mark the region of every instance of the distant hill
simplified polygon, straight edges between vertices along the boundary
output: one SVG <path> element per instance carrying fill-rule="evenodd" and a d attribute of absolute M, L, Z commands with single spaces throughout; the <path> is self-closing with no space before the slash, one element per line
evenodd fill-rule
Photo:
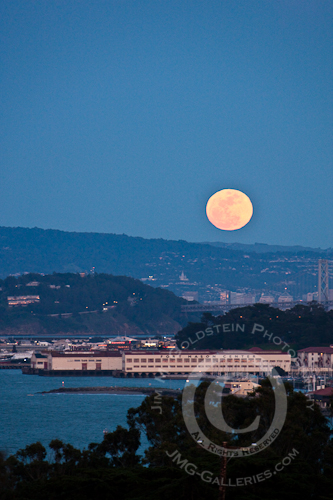
<path fill-rule="evenodd" d="M 0 335 L 31 334 L 61 334 L 66 336 L 71 334 L 136 335 L 174 334 L 187 324 L 187 319 L 181 312 L 181 305 L 187 302 L 169 291 L 151 287 L 129 277 L 100 274 L 81 276 L 77 274 L 68 273 L 42 276 L 37 274 L 29 274 L 18 277 L 9 277 L 0 281 Z M 40 297 L 38 302 L 27 305 L 9 306 L 8 297 Z"/>
<path fill-rule="evenodd" d="M 237 248 L 228 245 L 221 247 L 216 244 L 192 243 L 184 241 L 171 241 L 160 239 L 147 239 L 122 235 L 98 233 L 81 233 L 52 230 L 0 227 L 0 279 L 10 275 L 19 275 L 25 273 L 44 273 L 89 272 L 93 268 L 99 273 L 129 276 L 142 280 L 155 287 L 167 288 L 180 296 L 187 292 L 198 292 L 199 301 L 208 300 L 219 300 L 221 290 L 257 292 L 274 290 L 279 293 L 288 288 L 288 292 L 294 295 L 301 293 L 299 289 L 299 275 L 303 273 L 302 282 L 303 292 L 314 291 L 317 280 L 317 264 L 319 258 L 332 258 L 333 250 L 310 250 L 297 247 L 292 251 L 286 251 L 280 246 L 278 251 L 270 252 L 252 251 L 266 245 L 242 245 L 234 244 Z"/>
<path fill-rule="evenodd" d="M 212 255 L 227 257 L 231 258 L 235 251 L 216 249 L 208 245 L 183 241 L 171 241 L 160 239 L 147 239 L 122 235 L 99 233 L 86 233 L 68 232 L 56 230 L 45 230 L 37 228 L 12 228 L 0 227 L 0 277 L 5 277 L 11 274 L 21 274 L 25 272 L 42 272 L 46 273 L 59 272 L 88 272 L 93 266 L 98 273 L 104 272 L 119 275 L 130 275 L 134 277 L 147 277 L 157 269 L 160 260 L 163 268 L 168 267 L 172 258 L 180 256 L 181 261 L 190 255 L 202 257 Z M 179 274 L 184 266 L 180 261 Z"/>

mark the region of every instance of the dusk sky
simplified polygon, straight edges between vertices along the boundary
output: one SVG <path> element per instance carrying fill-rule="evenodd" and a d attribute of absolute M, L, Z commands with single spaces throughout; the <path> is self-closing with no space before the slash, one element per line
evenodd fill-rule
<path fill-rule="evenodd" d="M 0 51 L 1 139 L 0 225 L 59 229 L 69 231 L 121 233 L 148 238 L 182 239 L 195 242 L 211 241 L 333 247 L 333 208 L 332 79 L 333 1 L 282 0 L 158 1 L 100 0 L 60 1 L 4 0 L 0 6 Z M 252 200 L 254 212 L 250 223 L 236 231 L 222 231 L 213 226 L 206 217 L 205 206 L 212 193 L 227 188 L 242 190 Z"/>

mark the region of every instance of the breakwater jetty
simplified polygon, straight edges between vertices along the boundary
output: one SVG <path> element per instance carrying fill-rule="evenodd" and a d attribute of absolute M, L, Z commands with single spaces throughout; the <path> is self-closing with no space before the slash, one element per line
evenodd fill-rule
<path fill-rule="evenodd" d="M 126 395 L 135 394 L 140 394 L 148 396 L 158 393 L 162 396 L 167 396 L 176 397 L 181 393 L 181 389 L 154 388 L 156 387 L 129 387 L 109 386 L 106 387 L 77 387 L 73 388 L 67 387 L 61 387 L 57 389 L 53 389 L 49 391 L 43 391 L 38 394 L 122 394 Z"/>

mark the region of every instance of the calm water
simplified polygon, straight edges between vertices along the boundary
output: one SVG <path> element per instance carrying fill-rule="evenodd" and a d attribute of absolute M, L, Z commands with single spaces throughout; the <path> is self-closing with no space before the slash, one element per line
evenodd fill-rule
<path fill-rule="evenodd" d="M 90 442 L 101 442 L 103 438 L 103 430 L 113 431 L 117 425 L 126 426 L 126 420 L 127 410 L 132 407 L 138 407 L 145 397 L 141 395 L 83 394 L 38 394 L 38 392 L 59 388 L 64 380 L 65 387 L 122 386 L 146 387 L 150 384 L 154 387 L 179 388 L 183 387 L 184 381 L 177 380 L 165 381 L 150 379 L 122 379 L 110 377 L 40 377 L 36 375 L 23 375 L 20 370 L 0 370 L 0 387 L 1 401 L 0 424 L 0 449 L 11 454 L 31 443 L 39 441 L 46 447 L 52 439 L 57 438 L 63 441 L 81 449 L 86 448 Z M 142 440 L 141 454 L 147 442 Z"/>

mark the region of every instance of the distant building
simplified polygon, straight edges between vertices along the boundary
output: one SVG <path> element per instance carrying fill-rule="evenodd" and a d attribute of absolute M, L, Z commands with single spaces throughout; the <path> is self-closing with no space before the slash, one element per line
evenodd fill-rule
<path fill-rule="evenodd" d="M 310 292 L 302 296 L 302 299 L 306 301 L 307 302 L 318 301 L 318 292 Z"/>
<path fill-rule="evenodd" d="M 333 347 L 308 347 L 297 352 L 299 363 L 302 370 L 309 371 L 324 372 L 329 372 L 333 370 Z"/>
<path fill-rule="evenodd" d="M 309 293 L 302 295 L 302 299 L 307 302 L 318 301 L 318 292 L 309 292 Z M 328 292 L 328 299 L 329 301 L 333 301 L 333 289 L 329 289 Z"/>
<path fill-rule="evenodd" d="M 66 352 L 52 351 L 47 353 L 33 353 L 31 360 L 31 368 L 36 370 L 40 369 L 55 372 L 78 371 L 89 372 L 102 370 L 109 372 L 116 370 L 121 370 L 122 366 L 122 354 L 119 352 L 105 351 L 83 352 Z"/>
<path fill-rule="evenodd" d="M 260 385 L 248 380 L 239 380 L 235 381 L 225 382 L 223 390 L 223 393 L 231 394 L 233 395 L 243 397 L 241 396 L 246 396 L 251 392 L 256 389 Z"/>
<path fill-rule="evenodd" d="M 314 391 L 307 393 L 307 396 L 312 400 L 316 402 L 324 412 L 329 409 L 333 396 L 333 388 L 331 387 L 326 387 L 328 388 L 323 388 L 319 390 Z"/>
<path fill-rule="evenodd" d="M 159 344 L 160 349 L 167 349 L 178 350 L 177 345 L 177 341 L 173 339 L 168 339 L 170 340 L 165 340 L 160 342 L 160 346 Z"/>
<path fill-rule="evenodd" d="M 187 292 L 183 292 L 182 297 L 188 301 L 198 301 L 198 292 L 196 291 L 185 291 Z"/>
<path fill-rule="evenodd" d="M 283 293 L 285 294 L 281 294 L 278 298 L 278 302 L 279 304 L 284 303 L 288 303 L 293 301 L 293 297 L 287 293 Z"/>
<path fill-rule="evenodd" d="M 274 303 L 274 299 L 275 300 L 273 296 L 269 295 L 262 294 L 259 300 L 259 303 L 268 304 Z"/>
<path fill-rule="evenodd" d="M 36 352 L 35 351 L 32 355 L 31 360 L 31 367 L 36 370 L 47 370 L 49 365 L 48 364 L 48 356 L 49 355 Z"/>
<path fill-rule="evenodd" d="M 220 292 L 220 302 L 224 304 L 228 304 L 229 302 L 229 291 L 222 291 L 224 292 Z"/>
<path fill-rule="evenodd" d="M 255 302 L 255 295 L 246 293 L 244 293 L 230 292 L 230 304 L 254 304 Z"/>
<path fill-rule="evenodd" d="M 96 346 L 95 348 L 99 350 L 100 349 L 106 349 L 106 344 L 103 345 L 91 344 L 84 343 L 84 344 L 81 343 L 76 345 L 75 344 L 71 344 L 68 346 L 68 350 L 74 352 L 89 352 L 93 350 L 92 345 Z"/>
<path fill-rule="evenodd" d="M 108 350 L 126 350 L 133 349 L 136 344 L 137 344 L 137 340 L 134 338 L 132 338 L 124 336 L 118 336 L 111 340 L 111 339 L 107 341 L 106 346 Z"/>
<path fill-rule="evenodd" d="M 65 350 L 65 349 L 69 350 L 71 345 L 72 345 L 70 340 L 61 339 L 52 342 L 52 350 Z"/>
<path fill-rule="evenodd" d="M 34 353 L 31 358 L 31 373 L 36 373 L 50 375 L 60 374 L 64 375 L 79 371 L 82 375 L 102 370 L 106 374 L 112 374 L 116 372 L 125 376 L 138 376 L 164 374 L 188 374 L 192 372 L 213 373 L 257 373 L 266 374 L 271 373 L 272 368 L 278 366 L 287 372 L 290 370 L 291 357 L 288 353 L 280 351 L 264 351 L 259 349 L 246 351 L 238 350 L 213 351 L 209 350 L 194 351 L 172 349 L 164 350 L 103 351 L 77 352 L 68 352 L 50 351 L 46 353 Z"/>
<path fill-rule="evenodd" d="M 230 292 L 230 303 L 233 304 L 243 304 L 244 302 L 244 297 L 242 293 L 232 292 Z"/>
<path fill-rule="evenodd" d="M 137 341 L 136 345 L 136 349 L 145 349 L 156 350 L 161 346 L 162 342 L 162 341 L 158 339 L 154 339 L 148 338 L 149 339 L 144 339 Z"/>
<path fill-rule="evenodd" d="M 179 277 L 180 281 L 184 282 L 189 281 L 184 272 L 183 270 Z"/>
<path fill-rule="evenodd" d="M 41 300 L 39 295 L 26 295 L 24 296 L 8 296 L 7 299 L 8 306 L 16 306 L 20 305 L 25 306 L 32 303 L 37 303 Z"/>
<path fill-rule="evenodd" d="M 124 352 L 122 360 L 122 370 L 125 374 L 130 373 L 134 373 L 138 374 L 145 373 L 164 373 L 185 374 L 198 371 L 208 373 L 261 373 L 266 374 L 271 373 L 272 368 L 278 366 L 288 373 L 290 369 L 291 357 L 288 353 L 280 351 L 265 351 L 257 349 L 256 351 L 243 351 L 239 350 L 213 351 L 208 350 L 196 351 L 192 350 L 170 351 L 164 353 L 160 351 L 146 352 L 140 351 Z"/>

